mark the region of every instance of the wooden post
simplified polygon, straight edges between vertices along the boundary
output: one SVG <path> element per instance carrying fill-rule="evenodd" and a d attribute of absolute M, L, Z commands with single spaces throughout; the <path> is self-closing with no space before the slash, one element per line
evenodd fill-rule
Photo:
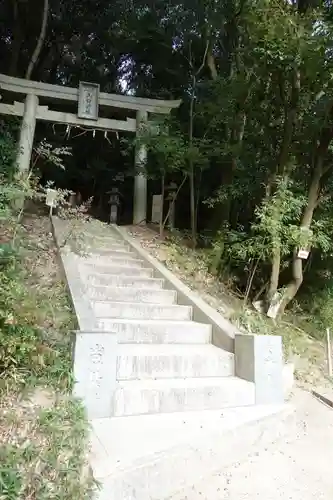
<path fill-rule="evenodd" d="M 17 155 L 17 162 L 18 168 L 20 173 L 24 173 L 29 171 L 30 164 L 33 145 L 36 122 L 36 116 L 38 104 L 38 97 L 33 94 L 27 94 L 24 107 L 24 112 L 21 126 L 19 143 L 19 147 Z"/>
<path fill-rule="evenodd" d="M 137 169 L 134 180 L 134 193 L 133 216 L 133 224 L 145 224 L 147 215 L 147 178 L 144 172 L 144 168 L 147 158 L 146 145 L 141 145 L 136 148 L 135 157 L 135 165 Z M 140 128 L 141 124 L 147 122 L 148 114 L 146 111 L 137 111 L 136 122 L 136 134 L 140 134 Z"/>
<path fill-rule="evenodd" d="M 329 377 L 331 377 L 333 376 L 332 363 L 332 354 L 331 345 L 330 330 L 328 327 L 326 330 L 327 349 L 327 359 L 328 373 Z"/>

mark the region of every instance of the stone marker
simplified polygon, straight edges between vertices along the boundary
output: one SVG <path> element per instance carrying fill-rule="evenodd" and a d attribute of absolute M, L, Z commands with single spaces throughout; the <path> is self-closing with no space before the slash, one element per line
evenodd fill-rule
<path fill-rule="evenodd" d="M 111 417 L 113 413 L 113 398 L 116 385 L 117 340 L 117 335 L 106 332 L 77 332 L 75 342 L 74 369 L 74 377 L 76 382 L 74 386 L 74 396 L 84 400 L 87 413 L 89 419 L 96 418 L 104 418 Z"/>
<path fill-rule="evenodd" d="M 283 403 L 284 399 L 283 378 L 283 361 L 282 340 L 280 336 L 243 334 L 235 334 L 235 368 L 236 376 L 255 383 L 256 389 L 256 404 L 276 404 Z"/>

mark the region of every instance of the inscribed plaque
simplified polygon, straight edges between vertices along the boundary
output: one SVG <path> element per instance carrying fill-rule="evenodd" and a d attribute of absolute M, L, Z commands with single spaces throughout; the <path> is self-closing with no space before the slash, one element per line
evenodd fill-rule
<path fill-rule="evenodd" d="M 78 117 L 83 119 L 98 120 L 99 94 L 99 85 L 94 83 L 80 82 L 79 87 L 78 112 Z"/>

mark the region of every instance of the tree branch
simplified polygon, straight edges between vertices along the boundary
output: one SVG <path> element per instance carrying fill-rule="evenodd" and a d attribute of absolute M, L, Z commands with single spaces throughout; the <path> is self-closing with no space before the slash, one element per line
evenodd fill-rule
<path fill-rule="evenodd" d="M 33 70 L 40 55 L 42 49 L 46 34 L 47 22 L 49 6 L 49 0 L 44 0 L 44 4 L 42 22 L 40 34 L 34 51 L 30 60 L 25 76 L 26 79 L 30 79 Z"/>

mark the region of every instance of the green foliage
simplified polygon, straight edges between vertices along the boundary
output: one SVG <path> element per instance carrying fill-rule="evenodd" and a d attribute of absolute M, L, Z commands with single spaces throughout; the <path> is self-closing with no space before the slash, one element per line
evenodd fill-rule
<path fill-rule="evenodd" d="M 1 271 L 6 268 L 10 267 L 10 266 L 15 264 L 15 261 L 17 256 L 17 252 L 10 243 L 2 243 L 4 244 L 0 244 L 0 269 Z"/>
<path fill-rule="evenodd" d="M 136 142 L 145 141 L 148 148 L 147 176 L 153 180 L 164 177 L 180 186 L 186 177 L 186 183 L 177 200 L 177 211 L 183 229 L 194 225 L 192 219 L 198 219 L 199 231 L 206 231 L 215 236 L 212 260 L 215 272 L 225 272 L 226 268 L 235 274 L 241 290 L 245 289 L 244 270 L 253 261 L 258 261 L 251 297 L 256 294 L 257 282 L 268 282 L 277 247 L 281 258 L 280 281 L 282 287 L 292 280 L 293 257 L 298 246 L 310 245 L 317 250 L 313 258 L 317 260 L 331 252 L 332 224 L 332 148 L 329 143 L 323 155 L 322 176 L 319 183 L 319 193 L 307 232 L 300 229 L 313 177 L 319 141 L 330 132 L 333 118 L 330 108 L 333 96 L 332 70 L 333 10 L 330 1 L 283 2 L 275 0 L 213 2 L 208 0 L 154 1 L 154 10 L 147 0 L 133 2 L 97 0 L 75 1 L 59 5 L 51 4 L 46 36 L 41 55 L 34 69 L 33 78 L 39 81 L 76 86 L 80 80 L 99 82 L 102 91 L 115 92 L 123 90 L 140 97 L 182 98 L 182 106 L 169 119 L 151 123 Z M 69 138 L 76 149 L 74 159 L 64 155 L 57 177 L 57 186 L 64 178 L 61 166 L 69 165 L 65 182 L 79 179 L 99 196 L 105 187 L 117 179 L 117 172 L 128 173 L 133 163 L 133 141 L 127 140 L 126 157 L 120 154 L 124 141 L 116 134 L 102 144 L 86 130 L 80 130 L 75 139 L 71 129 L 61 136 L 58 126 L 42 130 L 46 137 L 38 165 L 45 173 L 50 163 L 44 153 L 53 138 L 62 146 Z M 40 21 L 28 16 L 27 5 L 19 2 L 15 19 L 7 1 L 0 7 L 1 23 L 2 72 L 20 76 L 24 74 L 40 32 Z M 16 197 L 22 186 L 13 184 L 2 189 L 0 205 L 8 207 L 8 200 Z M 312 266 L 303 264 L 304 277 L 312 273 Z M 30 41 L 22 50 L 22 41 L 29 37 Z M 11 154 L 4 153 L 7 164 Z"/>
<path fill-rule="evenodd" d="M 7 257 L 3 263 L 0 275 L 0 285 L 1 289 L 0 302 L 0 375 L 2 379 L 11 379 L 16 382 L 26 384 L 31 377 L 43 376 L 46 367 L 52 367 L 57 360 L 55 372 L 61 372 L 68 361 L 66 356 L 57 361 L 58 354 L 55 346 L 46 341 L 42 330 L 35 325 L 34 303 L 31 301 L 29 292 L 24 285 L 24 277 L 18 261 L 17 252 L 7 245 L 6 252 Z M 68 364 L 66 370 L 68 371 Z"/>
<path fill-rule="evenodd" d="M 27 325 L 22 326 L 10 324 L 15 319 L 9 314 L 6 318 L 1 320 L 0 329 L 0 376 L 3 378 L 12 377 L 17 380 L 18 373 L 22 382 L 27 375 L 37 374 L 40 367 L 37 363 L 38 355 L 38 346 L 41 341 L 41 337 L 37 330 Z"/>
<path fill-rule="evenodd" d="M 16 142 L 14 139 L 14 134 L 16 128 L 14 124 L 7 124 L 4 120 L 0 119 L 0 178 L 4 178 L 7 180 L 12 180 L 16 171 L 15 165 L 16 151 Z"/>
<path fill-rule="evenodd" d="M 256 220 L 252 226 L 252 230 L 254 234 L 254 240 L 258 239 L 260 244 L 252 246 L 252 256 L 256 256 L 261 255 L 263 259 L 267 258 L 273 255 L 274 249 L 279 246 L 282 256 L 286 256 L 295 246 L 300 244 L 300 234 L 299 223 L 303 208 L 306 203 L 305 197 L 293 190 L 294 184 L 289 178 L 286 177 L 281 179 L 277 179 L 277 189 L 271 197 L 264 199 L 261 206 L 256 208 L 255 212 Z"/>
<path fill-rule="evenodd" d="M 55 378 L 58 374 L 62 380 L 65 365 L 66 376 L 68 380 L 68 357 L 64 356 L 56 363 L 57 347 L 46 342 L 41 329 L 35 324 L 36 318 L 34 309 L 35 305 L 30 301 L 30 294 L 24 283 L 25 278 L 22 268 L 20 250 L 16 244 L 16 238 L 20 225 L 23 207 L 17 216 L 15 204 L 18 200 L 27 199 L 38 200 L 45 197 L 45 191 L 38 186 L 38 179 L 34 178 L 31 170 L 28 176 L 18 176 L 15 167 L 16 144 L 13 138 L 13 127 L 1 122 L 0 158 L 2 175 L 0 179 L 0 220 L 7 234 L 8 241 L 0 242 L 0 375 L 3 379 L 8 378 L 20 383 L 26 383 L 32 377 L 41 376 L 46 366 L 57 365 L 52 368 Z M 54 148 L 44 141 L 35 148 L 35 164 L 40 157 L 62 168 L 62 155 L 71 153 L 65 148 Z M 64 199 L 68 193 L 59 192 L 60 201 Z"/>
<path fill-rule="evenodd" d="M 32 160 L 32 170 L 39 160 L 43 160 L 52 165 L 63 170 L 65 169 L 64 162 L 64 158 L 72 155 L 71 149 L 68 147 L 55 147 L 44 139 L 34 148 L 33 154 L 34 153 Z"/>

